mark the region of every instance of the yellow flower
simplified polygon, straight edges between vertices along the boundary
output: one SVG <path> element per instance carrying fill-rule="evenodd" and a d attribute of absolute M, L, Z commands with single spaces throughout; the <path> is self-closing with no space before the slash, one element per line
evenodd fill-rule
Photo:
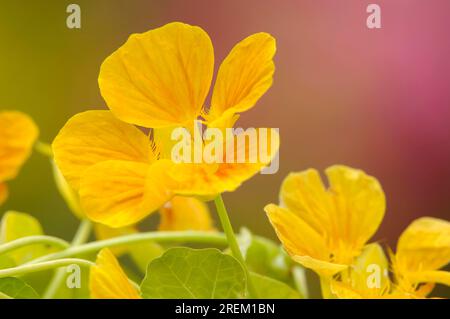
<path fill-rule="evenodd" d="M 208 207 L 205 203 L 195 198 L 179 196 L 176 196 L 160 209 L 161 219 L 158 229 L 162 231 L 192 230 L 205 231 L 214 230 L 213 224 Z"/>
<path fill-rule="evenodd" d="M 337 297 L 346 299 L 351 298 L 424 298 L 433 290 L 435 282 L 450 286 L 450 272 L 439 270 L 450 262 L 450 222 L 430 217 L 422 217 L 412 222 L 401 235 L 398 242 L 396 254 L 391 256 L 393 279 L 391 283 L 387 274 L 388 266 L 387 259 L 381 247 L 377 244 L 371 244 L 366 246 L 361 255 L 357 257 L 355 262 L 347 272 L 342 272 L 338 278 L 331 281 L 331 290 Z"/>
<path fill-rule="evenodd" d="M 0 111 L 0 205 L 5 201 L 8 195 L 8 189 L 5 182 L 16 177 L 21 167 L 29 156 L 31 152 L 34 143 L 38 136 L 38 129 L 37 127 L 30 117 L 23 113 L 15 111 Z"/>
<path fill-rule="evenodd" d="M 292 173 L 284 180 L 280 194 L 281 207 L 271 204 L 264 208 L 276 232 L 284 247 L 294 260 L 306 267 L 312 269 L 322 276 L 329 277 L 347 268 L 361 252 L 365 244 L 377 230 L 383 218 L 385 210 L 385 198 L 382 188 L 375 178 L 367 175 L 362 171 L 343 166 L 331 166 L 326 171 L 329 182 L 329 189 L 325 188 L 317 171 L 312 169 L 297 173 Z"/>
<path fill-rule="evenodd" d="M 138 289 L 134 286 L 126 275 L 112 252 L 108 249 L 104 249 L 99 252 L 95 265 L 91 267 L 89 283 L 91 298 L 96 299 L 141 299 Z"/>
<path fill-rule="evenodd" d="M 450 222 L 432 217 L 422 217 L 412 222 L 400 236 L 397 245 L 396 253 L 392 257 L 394 278 L 397 291 L 415 295 L 421 297 L 425 297 L 432 289 L 435 283 L 438 283 L 450 286 L 450 272 L 438 269 L 445 267 L 450 261 Z"/>
<path fill-rule="evenodd" d="M 181 23 L 172 23 L 142 34 L 132 35 L 125 44 L 105 60 L 101 68 L 99 79 L 101 92 L 111 111 L 89 111 L 76 115 L 69 120 L 53 142 L 55 161 L 69 184 L 79 194 L 82 207 L 88 217 L 94 221 L 113 227 L 120 227 L 134 224 L 162 206 L 175 195 L 196 195 L 210 197 L 225 191 L 232 191 L 269 163 L 252 163 L 174 164 L 167 155 L 167 149 L 172 143 L 167 132 L 178 126 L 185 127 L 192 132 L 194 120 L 203 115 L 209 127 L 223 127 L 234 123 L 240 113 L 251 108 L 271 85 L 274 68 L 275 40 L 267 33 L 254 34 L 236 45 L 220 67 L 213 93 L 211 106 L 207 110 L 204 105 L 211 81 L 214 65 L 213 49 L 209 37 L 201 28 Z M 134 125 L 153 129 L 151 136 L 153 141 Z M 269 153 L 275 155 L 278 148 L 278 136 L 268 136 L 277 140 L 276 149 L 270 148 Z"/>
<path fill-rule="evenodd" d="M 132 35 L 125 44 L 105 60 L 100 70 L 99 83 L 102 94 L 113 114 L 123 121 L 144 127 L 155 128 L 192 125 L 192 121 L 202 114 L 206 97 L 212 81 L 214 66 L 214 57 L 213 46 L 209 37 L 205 31 L 196 26 L 175 22 L 145 33 Z M 275 41 L 268 33 L 258 33 L 248 37 L 234 47 L 219 69 L 209 112 L 209 121 L 218 121 L 224 118 L 229 118 L 254 106 L 257 101 L 271 85 L 274 68 L 272 59 L 275 53 Z"/>

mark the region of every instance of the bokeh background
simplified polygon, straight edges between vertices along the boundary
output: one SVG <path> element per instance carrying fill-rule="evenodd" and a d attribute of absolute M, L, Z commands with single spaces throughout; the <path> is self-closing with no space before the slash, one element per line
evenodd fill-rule
<path fill-rule="evenodd" d="M 270 32 L 277 40 L 276 71 L 274 85 L 253 109 L 242 116 L 237 125 L 244 127 L 279 127 L 281 135 L 280 171 L 275 175 L 260 175 L 247 182 L 236 192 L 224 196 L 236 227 L 245 225 L 256 233 L 276 238 L 263 211 L 265 204 L 277 201 L 280 183 L 289 172 L 313 167 L 322 170 L 332 164 L 340 163 L 363 169 L 380 180 L 386 193 L 388 206 L 384 221 L 375 239 L 394 246 L 401 231 L 416 217 L 426 215 L 450 219 L 450 43 L 448 39 L 450 28 L 450 2 L 446 0 L 423 1 L 419 0 L 348 0 L 344 1 L 306 0 L 287 1 L 129 0 L 38 0 L 0 1 L 0 108 L 21 110 L 30 114 L 40 126 L 42 142 L 50 142 L 68 119 L 77 112 L 106 106 L 99 93 L 97 78 L 101 62 L 124 42 L 131 33 L 146 31 L 172 21 L 180 21 L 201 26 L 211 35 L 215 49 L 216 61 L 221 61 L 236 43 L 250 34 L 261 31 Z M 27 163 L 17 179 L 9 183 L 11 196 L 0 212 L 11 209 L 31 213 L 41 221 L 47 233 L 70 239 L 78 224 L 59 196 L 52 182 L 51 169 L 46 158 L 36 152 Z M 382 10 L 382 29 L 370 30 L 366 27 L 366 8 L 369 3 L 378 3 Z M 66 28 L 66 6 L 74 2 L 81 6 L 82 29 Z"/>

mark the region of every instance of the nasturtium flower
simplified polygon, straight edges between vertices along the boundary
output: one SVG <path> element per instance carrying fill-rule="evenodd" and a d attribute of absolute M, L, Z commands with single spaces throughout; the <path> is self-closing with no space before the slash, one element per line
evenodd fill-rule
<path fill-rule="evenodd" d="M 391 255 L 391 267 L 380 245 L 376 244 L 370 244 L 365 247 L 361 255 L 357 257 L 353 265 L 347 270 L 340 273 L 340 277 L 331 281 L 331 290 L 339 298 L 349 299 L 358 298 L 425 298 L 433 289 L 436 283 L 450 286 L 450 272 L 438 269 L 445 267 L 450 261 L 450 222 L 430 217 L 423 217 L 413 221 L 401 235 L 398 241 L 396 253 Z M 388 270 L 392 271 L 392 282 L 388 274 Z"/>
<path fill-rule="evenodd" d="M 201 28 L 181 23 L 172 23 L 141 34 L 133 34 L 125 44 L 105 60 L 101 67 L 99 81 L 101 93 L 111 111 L 89 111 L 75 115 L 66 124 L 53 142 L 55 161 L 69 184 L 78 192 L 83 210 L 91 220 L 113 227 L 122 227 L 136 223 L 163 205 L 176 195 L 210 197 L 226 191 L 234 191 L 240 184 L 260 171 L 268 162 L 245 163 L 175 164 L 169 156 L 168 147 L 173 144 L 165 133 L 177 127 L 183 127 L 192 132 L 196 129 L 194 122 L 199 118 L 208 127 L 225 128 L 233 124 L 239 113 L 252 108 L 271 85 L 274 69 L 275 39 L 267 33 L 258 33 L 250 36 L 236 45 L 219 69 L 210 107 L 205 107 L 205 100 L 211 84 L 214 66 L 213 48 L 209 37 Z M 268 150 L 272 158 L 278 149 L 278 136 L 269 135 L 277 142 Z M 137 126 L 152 129 L 151 135 L 146 135 Z"/>
<path fill-rule="evenodd" d="M 36 141 L 39 132 L 37 127 L 31 118 L 26 114 L 16 111 L 0 111 L 0 205 L 5 201 L 8 195 L 8 189 L 5 182 L 15 178 L 23 164 L 30 155 L 35 141 Z"/>
<path fill-rule="evenodd" d="M 91 267 L 90 272 L 89 284 L 90 290 L 91 298 L 96 299 L 141 299 L 138 289 L 134 286 L 121 267 L 118 261 L 112 252 L 108 249 L 103 249 L 98 254 L 95 265 Z"/>
<path fill-rule="evenodd" d="M 280 196 L 281 206 L 270 204 L 265 207 L 268 217 L 285 249 L 295 261 L 327 278 L 346 269 L 362 251 L 366 243 L 376 231 L 382 221 L 385 211 L 385 197 L 379 182 L 374 178 L 359 170 L 344 166 L 332 166 L 325 170 L 329 181 L 329 188 L 325 187 L 318 172 L 312 169 L 297 173 L 291 173 L 284 181 L 281 188 Z"/>
<path fill-rule="evenodd" d="M 432 289 L 435 283 L 442 284 L 450 286 L 450 272 L 442 270 L 438 270 L 449 264 L 450 260 L 450 222 L 440 219 L 429 217 L 422 217 L 412 222 L 399 237 L 395 254 L 391 256 L 393 267 L 394 280 L 397 291 L 403 292 L 421 297 L 425 297 Z"/>
<path fill-rule="evenodd" d="M 207 33 L 199 27 L 177 22 L 143 33 L 132 35 L 124 45 L 106 59 L 101 67 L 99 79 L 100 90 L 113 114 L 124 122 L 150 128 L 190 126 L 197 117 L 204 114 L 206 110 L 204 106 L 213 77 L 214 63 L 214 52 L 212 43 Z M 275 67 L 272 59 L 276 50 L 275 40 L 271 35 L 261 32 L 248 37 L 236 45 L 220 66 L 217 77 L 208 114 L 208 121 L 223 121 L 253 107 L 261 96 L 266 92 L 271 85 Z"/>

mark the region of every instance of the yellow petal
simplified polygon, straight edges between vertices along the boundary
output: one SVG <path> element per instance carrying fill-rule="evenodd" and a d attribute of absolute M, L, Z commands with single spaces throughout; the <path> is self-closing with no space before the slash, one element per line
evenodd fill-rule
<path fill-rule="evenodd" d="M 339 264 L 313 258 L 309 256 L 298 256 L 296 255 L 292 257 L 294 261 L 298 262 L 305 267 L 313 270 L 319 275 L 327 278 L 332 276 L 344 270 L 348 267 L 347 265 Z"/>
<path fill-rule="evenodd" d="M 212 122 L 216 121 L 223 122 L 227 119 L 233 118 L 234 114 L 246 111 L 254 106 L 262 95 L 269 89 L 272 84 L 274 70 L 275 70 L 273 59 L 276 49 L 276 43 L 274 38 L 270 35 L 266 33 L 258 33 L 250 36 L 243 40 L 234 47 L 220 66 L 212 97 L 211 105 L 208 117 L 208 121 Z M 220 125 L 211 124 L 217 128 Z"/>
<path fill-rule="evenodd" d="M 159 230 L 165 231 L 186 230 L 207 230 L 205 231 L 213 230 L 213 224 L 208 207 L 205 203 L 195 198 L 179 196 L 175 196 L 160 209 L 161 219 L 159 227 Z"/>
<path fill-rule="evenodd" d="M 397 246 L 397 251 L 395 257 L 398 272 L 415 272 L 436 270 L 445 266 L 450 262 L 450 222 L 436 218 L 426 217 L 422 217 L 412 222 L 400 236 Z"/>
<path fill-rule="evenodd" d="M 322 236 L 327 239 L 327 243 L 337 263 L 350 264 L 355 256 L 359 254 L 364 245 L 376 231 L 380 224 L 385 212 L 385 198 L 381 187 L 377 180 L 361 171 L 343 166 L 331 166 L 326 171 L 330 185 L 329 189 L 325 189 L 319 174 L 316 170 L 311 169 L 298 173 L 290 174 L 283 183 L 280 196 L 282 203 L 306 222 Z"/>
<path fill-rule="evenodd" d="M 374 234 L 378 228 L 384 216 L 386 205 L 384 193 L 378 181 L 373 177 L 366 175 L 363 171 L 343 166 L 336 165 L 329 168 L 326 171 L 330 184 L 330 193 L 335 206 L 335 210 L 332 219 L 337 224 L 336 231 L 336 235 L 348 242 L 353 244 L 356 249 L 360 249 Z"/>
<path fill-rule="evenodd" d="M 365 297 L 363 296 L 357 291 L 349 285 L 333 280 L 331 280 L 330 288 L 333 295 L 334 294 L 337 298 L 342 299 L 364 299 Z"/>
<path fill-rule="evenodd" d="M 214 64 L 214 55 L 213 48 L 210 38 L 201 28 L 182 23 L 176 22 L 141 34 L 133 34 L 124 45 L 106 59 L 100 68 L 99 83 L 101 92 L 109 107 L 116 116 L 126 122 L 150 128 L 183 125 L 194 120 L 200 113 L 211 83 Z"/>
<path fill-rule="evenodd" d="M 315 169 L 309 169 L 304 171 L 296 173 L 290 173 L 285 179 L 282 184 L 280 194 L 280 199 L 281 203 L 304 220 L 319 233 L 323 234 L 327 232 L 331 233 L 331 215 L 334 209 L 332 205 L 330 197 L 323 184 L 319 174 Z"/>
<path fill-rule="evenodd" d="M 87 216 L 94 221 L 114 228 L 127 226 L 136 223 L 159 208 L 172 196 L 167 187 L 164 167 L 160 161 L 150 164 L 125 161 L 106 161 L 97 164 L 91 167 L 85 172 L 81 181 L 80 196 L 82 206 Z"/>
<path fill-rule="evenodd" d="M 15 111 L 0 111 L 0 181 L 5 181 L 15 178 L 18 173 L 20 168 L 31 153 L 33 145 L 38 136 L 38 128 L 30 117 L 23 113 Z"/>
<path fill-rule="evenodd" d="M 216 163 L 208 164 L 204 163 L 198 164 L 178 164 L 174 166 L 174 170 L 169 173 L 172 178 L 179 182 L 176 189 L 176 194 L 188 195 L 210 196 L 221 193 L 234 191 L 245 181 L 249 179 L 266 167 L 275 156 L 279 148 L 279 136 L 277 132 L 271 130 L 267 135 L 267 140 L 260 137 L 263 135 L 260 131 L 256 131 L 255 143 L 248 142 L 244 143 L 238 142 L 241 135 L 245 134 L 244 132 L 232 137 L 235 140 L 231 142 L 225 142 L 223 146 L 223 159 L 222 163 Z M 243 160 L 239 162 L 237 154 L 243 154 Z M 249 154 L 259 154 L 251 161 Z M 226 160 L 227 154 L 233 154 L 232 159 Z M 267 150 L 260 152 L 264 154 L 261 158 L 259 150 Z M 262 147 L 263 143 L 267 143 L 266 148 Z"/>
<path fill-rule="evenodd" d="M 8 196 L 8 188 L 6 184 L 4 183 L 0 183 L 0 205 L 2 205 L 6 200 Z"/>
<path fill-rule="evenodd" d="M 151 151 L 149 139 L 138 129 L 132 125 L 117 120 L 109 111 L 87 111 L 76 115 L 71 118 L 61 130 L 52 145 L 56 163 L 69 184 L 73 189 L 78 190 L 81 177 L 87 168 L 93 165 L 106 160 L 121 160 L 147 163 L 154 160 L 155 156 Z"/>
<path fill-rule="evenodd" d="M 323 239 L 316 231 L 296 215 L 287 209 L 278 206 L 273 204 L 269 204 L 264 209 L 269 219 L 285 249 L 290 255 L 305 256 L 310 256 L 317 259 L 328 260 L 328 252 Z"/>
<path fill-rule="evenodd" d="M 408 278 L 411 282 L 418 283 L 435 283 L 442 284 L 448 286 L 450 286 L 450 272 L 441 270 L 436 270 L 435 271 L 431 271 L 409 272 L 408 274 Z"/>
<path fill-rule="evenodd" d="M 114 256 L 111 251 L 103 248 L 97 256 L 96 265 L 92 266 L 90 272 L 90 278 L 89 287 L 90 285 L 91 298 L 96 299 L 141 299 L 138 291 L 132 284 L 120 266 L 117 260 Z"/>
<path fill-rule="evenodd" d="M 348 266 L 331 262 L 330 253 L 322 236 L 314 229 L 295 214 L 286 209 L 269 203 L 265 208 L 268 217 L 285 249 L 293 259 L 301 264 L 305 267 L 312 269 L 320 275 L 329 277 L 344 269 Z"/>

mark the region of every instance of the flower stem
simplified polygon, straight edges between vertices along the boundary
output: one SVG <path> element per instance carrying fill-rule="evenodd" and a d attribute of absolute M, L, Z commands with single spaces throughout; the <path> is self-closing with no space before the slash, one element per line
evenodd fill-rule
<path fill-rule="evenodd" d="M 82 220 L 82 221 L 71 243 L 72 246 L 77 246 L 84 243 L 88 240 L 91 233 L 92 227 L 92 223 L 88 220 Z"/>
<path fill-rule="evenodd" d="M 41 141 L 37 141 L 35 145 L 35 147 L 36 151 L 37 151 L 43 155 L 49 157 L 49 158 L 53 158 L 53 153 L 51 145 Z"/>
<path fill-rule="evenodd" d="M 253 285 L 248 268 L 246 264 L 243 256 L 241 252 L 234 232 L 231 223 L 223 200 L 221 195 L 218 195 L 214 200 L 220 221 L 225 234 L 227 238 L 228 244 L 231 250 L 232 254 L 242 265 L 246 274 L 247 280 L 247 285 L 249 296 L 252 298 L 257 298 L 257 294 L 256 290 Z"/>
<path fill-rule="evenodd" d="M 43 295 L 43 299 L 51 299 L 56 294 L 62 283 L 64 279 L 66 274 L 64 269 L 58 269 L 52 278 Z M 92 223 L 88 220 L 82 220 L 78 229 L 71 243 L 71 246 L 74 247 L 84 243 L 88 240 L 92 229 Z"/>
<path fill-rule="evenodd" d="M 150 242 L 163 243 L 182 243 L 186 242 L 198 244 L 204 244 L 222 246 L 227 246 L 227 241 L 223 233 L 220 233 L 208 231 L 158 231 L 156 232 L 152 232 L 140 233 L 116 237 L 104 240 L 96 241 L 81 245 L 69 248 L 63 251 L 58 252 L 41 257 L 29 262 L 30 264 L 62 258 L 72 257 L 99 251 L 104 248 L 150 241 Z"/>
<path fill-rule="evenodd" d="M 22 265 L 17 267 L 5 269 L 0 270 L 0 278 L 15 276 L 23 275 L 29 273 L 47 270 L 66 266 L 74 264 L 79 264 L 77 265 L 89 267 L 95 263 L 82 259 L 68 258 L 66 259 L 60 259 L 41 263 L 31 264 Z"/>
<path fill-rule="evenodd" d="M 67 242 L 61 239 L 55 237 L 49 236 L 29 236 L 27 237 L 19 238 L 19 239 L 0 245 L 0 255 L 4 254 L 17 249 L 27 246 L 31 245 L 40 244 L 52 246 L 65 249 L 71 246 Z"/>

